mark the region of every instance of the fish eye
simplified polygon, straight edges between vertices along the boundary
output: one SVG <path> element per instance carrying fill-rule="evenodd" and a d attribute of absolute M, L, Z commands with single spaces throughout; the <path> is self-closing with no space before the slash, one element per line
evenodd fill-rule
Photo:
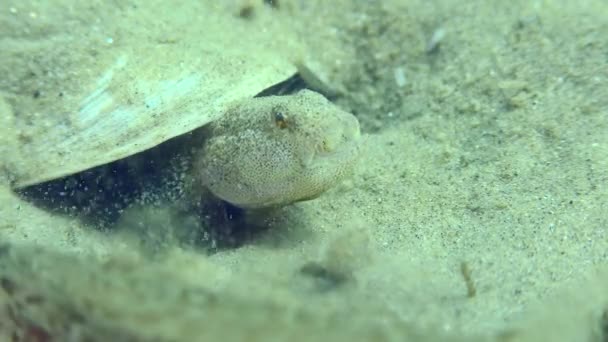
<path fill-rule="evenodd" d="M 274 119 L 275 123 L 278 128 L 283 129 L 287 128 L 288 124 L 285 115 L 281 112 L 280 111 L 274 113 Z"/>

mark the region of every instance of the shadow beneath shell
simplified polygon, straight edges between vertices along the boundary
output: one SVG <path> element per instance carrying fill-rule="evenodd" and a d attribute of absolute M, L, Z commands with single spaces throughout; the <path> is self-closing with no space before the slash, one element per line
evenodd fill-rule
<path fill-rule="evenodd" d="M 210 253 L 242 246 L 253 242 L 268 232 L 269 228 L 279 225 L 273 218 L 274 210 L 245 211 L 205 193 L 195 198 L 188 193 L 190 171 L 194 156 L 204 137 L 204 130 L 200 129 L 160 144 L 154 148 L 120 160 L 59 179 L 28 187 L 16 192 L 24 199 L 49 212 L 77 218 L 90 227 L 119 235 L 139 245 L 144 252 L 156 253 L 172 246 L 178 246 L 194 248 Z"/>

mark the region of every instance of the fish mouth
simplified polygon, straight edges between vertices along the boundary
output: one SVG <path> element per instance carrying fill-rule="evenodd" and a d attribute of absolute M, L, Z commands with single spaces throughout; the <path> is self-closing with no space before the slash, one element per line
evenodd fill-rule
<path fill-rule="evenodd" d="M 331 150 L 317 151 L 303 173 L 303 182 L 299 185 L 306 184 L 302 188 L 307 190 L 300 195 L 298 201 L 304 201 L 313 199 L 318 197 L 328 189 L 339 183 L 346 177 L 353 173 L 357 162 L 359 158 L 364 139 L 357 137 L 340 144 Z"/>
<path fill-rule="evenodd" d="M 315 155 L 315 159 L 341 159 L 345 161 L 356 157 L 359 153 L 360 148 L 362 139 L 359 137 L 357 137 L 341 143 L 337 146 L 330 148 L 321 147 Z"/>
<path fill-rule="evenodd" d="M 329 135 L 319 143 L 317 143 L 315 157 L 322 158 L 342 158 L 346 160 L 358 155 L 362 140 L 358 120 L 352 115 L 348 114 L 348 117 L 345 117 L 344 123 L 347 123 L 341 131 Z"/>
<path fill-rule="evenodd" d="M 357 135 L 350 138 L 329 149 L 321 147 L 317 150 L 308 166 L 309 171 L 314 173 L 323 178 L 328 178 L 325 181 L 329 182 L 336 179 L 340 174 L 349 173 L 358 159 L 364 139 L 363 139 L 358 132 Z"/>

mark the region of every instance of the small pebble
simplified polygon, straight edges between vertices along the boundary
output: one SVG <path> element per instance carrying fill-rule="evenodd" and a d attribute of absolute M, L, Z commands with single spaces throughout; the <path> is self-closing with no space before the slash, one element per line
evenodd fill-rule
<path fill-rule="evenodd" d="M 405 86 L 407 84 L 407 80 L 405 75 L 405 71 L 402 67 L 398 67 L 394 69 L 394 75 L 395 81 L 397 86 L 401 88 Z"/>
<path fill-rule="evenodd" d="M 445 29 L 441 28 L 437 28 L 434 32 L 429 41 L 426 48 L 426 53 L 429 54 L 437 52 L 439 48 L 440 44 L 440 43 L 444 38 L 446 33 Z"/>

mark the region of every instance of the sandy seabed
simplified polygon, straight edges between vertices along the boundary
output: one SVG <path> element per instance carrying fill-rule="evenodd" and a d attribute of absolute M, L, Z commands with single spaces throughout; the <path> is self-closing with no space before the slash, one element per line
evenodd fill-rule
<path fill-rule="evenodd" d="M 167 341 L 223 340 L 502 341 L 604 341 L 608 335 L 608 269 L 608 189 L 608 3 L 601 1 L 405 1 L 283 1 L 272 6 L 252 1 L 225 2 L 228 13 L 254 25 L 259 11 L 281 18 L 307 49 L 307 57 L 324 67 L 323 82 L 338 93 L 333 102 L 358 116 L 367 139 L 361 162 L 352 178 L 317 199 L 283 208 L 269 228 L 239 247 L 208 254 L 196 248 L 165 243 L 161 253 L 152 254 L 141 250 L 128 233 L 129 228 L 100 230 L 75 215 L 59 215 L 14 194 L 10 183 L 23 138 L 13 126 L 25 115 L 33 115 L 24 100 L 53 102 L 63 76 L 86 75 L 96 57 L 93 44 L 120 44 L 121 32 L 146 32 L 141 23 L 159 23 L 154 32 L 168 32 L 163 43 L 180 37 L 179 28 L 161 25 L 172 12 L 172 2 L 99 2 L 83 5 L 70 1 L 22 1 L 0 8 L 0 124 L 2 184 L 0 199 L 0 337 L 14 340 Z M 160 214 L 150 226 L 180 226 Z M 74 55 L 48 54 L 58 46 Z M 198 4 L 181 2 L 182 12 Z"/>

